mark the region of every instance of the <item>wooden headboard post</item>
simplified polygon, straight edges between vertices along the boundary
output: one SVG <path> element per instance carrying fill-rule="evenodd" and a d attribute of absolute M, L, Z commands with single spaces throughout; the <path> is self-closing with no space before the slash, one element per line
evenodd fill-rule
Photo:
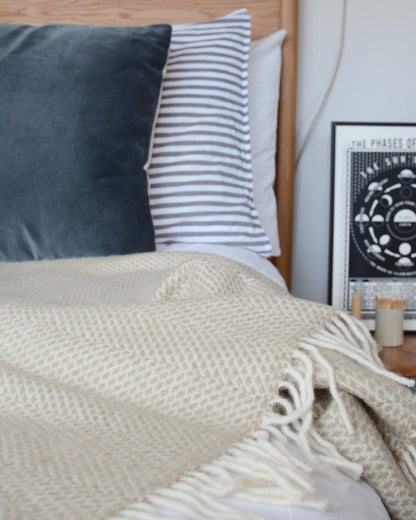
<path fill-rule="evenodd" d="M 274 263 L 283 277 L 289 289 L 291 281 L 292 240 L 293 224 L 294 178 L 295 174 L 296 100 L 297 68 L 297 34 L 298 0 L 282 0 L 281 23 L 288 33 L 283 46 L 283 63 L 281 79 L 278 125 L 278 135 L 276 165 L 277 173 L 276 177 L 275 190 L 278 206 L 278 215 L 279 235 L 282 252 L 280 256 L 274 259 Z"/>
<path fill-rule="evenodd" d="M 204 21 L 228 14 L 244 7 L 250 12 L 252 23 L 252 39 L 260 39 L 283 27 L 287 32 L 283 47 L 283 61 L 281 78 L 277 151 L 277 173 L 275 187 L 278 202 L 279 222 L 279 231 L 282 253 L 280 257 L 271 259 L 281 273 L 290 289 L 294 179 L 296 84 L 298 0 L 218 0 L 36 0 L 0 0 L 0 22 L 9 23 L 39 25 L 56 23 L 98 25 L 130 26 L 164 22 L 174 24 Z"/>

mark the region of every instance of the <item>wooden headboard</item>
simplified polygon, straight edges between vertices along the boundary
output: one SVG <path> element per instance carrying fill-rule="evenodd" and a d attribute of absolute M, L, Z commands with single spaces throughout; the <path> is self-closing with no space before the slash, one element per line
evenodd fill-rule
<path fill-rule="evenodd" d="M 283 62 L 280 92 L 279 125 L 277 148 L 277 169 L 276 188 L 279 216 L 279 233 L 282 251 L 281 257 L 272 259 L 290 288 L 294 169 L 297 37 L 297 0 L 197 0 L 0 0 L 0 22 L 39 25 L 54 23 L 100 25 L 130 26 L 164 22 L 173 24 L 203 21 L 227 14 L 244 7 L 249 10 L 252 20 L 252 39 L 259 39 L 281 28 L 287 29 L 288 34 L 283 45 Z"/>

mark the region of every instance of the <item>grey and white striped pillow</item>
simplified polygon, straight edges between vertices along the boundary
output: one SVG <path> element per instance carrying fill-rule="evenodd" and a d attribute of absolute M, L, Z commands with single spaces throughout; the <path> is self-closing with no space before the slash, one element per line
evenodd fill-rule
<path fill-rule="evenodd" d="M 263 256 L 270 256 L 271 245 L 262 227 L 254 204 L 248 107 L 248 65 L 251 25 L 248 12 L 244 9 L 219 19 L 202 23 L 173 26 L 171 42 L 166 72 L 163 82 L 159 112 L 155 128 L 152 156 L 148 172 L 149 178 L 150 205 L 154 224 L 157 250 L 175 243 L 199 244 L 204 243 L 236 246 L 251 250 Z"/>

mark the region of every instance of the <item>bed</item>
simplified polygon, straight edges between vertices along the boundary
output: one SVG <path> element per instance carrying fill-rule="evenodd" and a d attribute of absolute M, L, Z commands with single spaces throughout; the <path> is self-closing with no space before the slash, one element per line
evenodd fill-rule
<path fill-rule="evenodd" d="M 295 129 L 297 6 L 296 0 L 208 1 L 201 0 L 129 0 L 93 2 L 85 0 L 3 0 L 0 6 L 0 260 L 0 308 L 2 439 L 2 519 L 186 518 L 191 519 L 416 519 L 416 404 L 410 381 L 384 370 L 373 339 L 358 320 L 327 306 L 294 298 L 289 294 L 293 200 Z"/>

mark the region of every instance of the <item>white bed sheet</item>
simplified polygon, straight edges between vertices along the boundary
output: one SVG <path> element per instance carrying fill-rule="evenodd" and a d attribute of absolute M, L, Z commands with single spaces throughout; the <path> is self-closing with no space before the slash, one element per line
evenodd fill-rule
<path fill-rule="evenodd" d="M 390 517 L 378 494 L 368 483 L 363 480 L 358 481 L 345 477 L 348 484 L 320 475 L 316 475 L 317 490 L 320 495 L 330 500 L 334 505 L 332 510 L 323 512 L 301 507 L 286 506 L 282 507 L 258 503 L 254 504 L 234 498 L 223 499 L 224 503 L 231 504 L 239 510 L 243 512 L 253 513 L 266 520 L 389 520 Z M 240 262 L 254 269 L 258 272 L 268 277 L 283 288 L 287 289 L 286 285 L 282 276 L 270 261 L 250 251 L 235 247 L 206 244 L 174 244 L 159 250 L 168 251 L 195 251 L 220 255 Z"/>
<path fill-rule="evenodd" d="M 252 513 L 265 520 L 391 520 L 389 515 L 379 496 L 371 486 L 363 480 L 356 481 L 348 478 L 348 485 L 329 478 L 317 475 L 316 480 L 317 491 L 320 496 L 327 498 L 334 504 L 329 511 L 318 511 L 308 508 L 293 506 L 281 506 L 267 505 L 259 503 L 253 504 L 238 499 L 228 498 L 223 502 L 231 504 L 240 511 Z"/>
<path fill-rule="evenodd" d="M 237 513 L 241 510 L 241 519 L 246 518 L 246 514 L 253 515 L 257 518 L 267 520 L 390 520 L 390 517 L 381 499 L 374 489 L 364 480 L 355 480 L 344 475 L 342 477 L 342 482 L 338 477 L 326 476 L 321 472 L 314 472 L 312 476 L 315 482 L 318 495 L 329 500 L 331 505 L 327 510 L 321 511 L 314 509 L 296 506 L 278 506 L 258 502 L 254 503 L 230 496 L 218 499 L 222 504 L 232 506 Z M 300 459 L 304 460 L 299 450 L 289 441 L 288 446 L 293 454 L 297 454 Z M 164 509 L 159 511 L 166 517 L 176 517 L 179 515 Z"/>
<path fill-rule="evenodd" d="M 323 478 L 318 478 L 318 489 L 321 494 L 330 498 L 334 501 L 334 509 L 330 511 L 322 512 L 304 508 L 291 506 L 281 507 L 246 503 L 239 500 L 233 500 L 229 499 L 227 503 L 233 503 L 239 510 L 253 513 L 266 520 L 390 520 L 390 517 L 381 501 L 379 497 L 370 485 L 363 481 L 352 481 L 351 485 L 347 488 Z"/>

